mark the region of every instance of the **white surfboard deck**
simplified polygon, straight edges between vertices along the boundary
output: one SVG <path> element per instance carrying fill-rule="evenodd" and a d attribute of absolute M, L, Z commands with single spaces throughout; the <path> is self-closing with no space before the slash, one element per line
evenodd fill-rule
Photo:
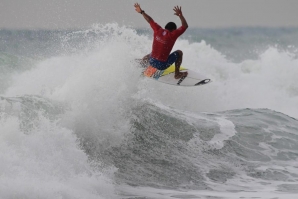
<path fill-rule="evenodd" d="M 146 67 L 146 68 L 143 73 L 144 76 L 158 81 L 164 83 L 179 86 L 195 86 L 204 85 L 210 82 L 211 82 L 211 80 L 203 75 L 191 70 L 185 68 L 181 66 L 180 69 L 181 72 L 188 72 L 188 75 L 179 79 L 175 79 L 174 77 L 175 73 L 175 66 L 174 64 L 165 70 L 158 70 L 155 68 L 151 66 Z"/>

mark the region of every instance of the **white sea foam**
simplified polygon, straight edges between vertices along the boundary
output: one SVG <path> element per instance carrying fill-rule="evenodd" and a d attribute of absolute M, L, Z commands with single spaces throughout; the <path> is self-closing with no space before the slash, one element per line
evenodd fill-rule
<path fill-rule="evenodd" d="M 176 48 L 184 49 L 184 58 L 183 65 L 187 67 L 202 73 L 211 78 L 212 82 L 206 86 L 189 88 L 178 88 L 147 80 L 143 80 L 143 84 L 150 88 L 147 95 L 143 93 L 142 97 L 150 97 L 163 102 L 167 102 L 171 106 L 186 110 L 197 111 L 220 111 L 233 109 L 250 108 L 269 108 L 289 115 L 293 117 L 298 117 L 297 102 L 298 104 L 298 84 L 295 78 L 298 73 L 298 60 L 290 54 L 286 52 L 281 52 L 275 48 L 270 48 L 259 56 L 259 60 L 247 60 L 240 63 L 231 63 L 204 42 L 186 45 L 184 40 L 177 43 Z"/>
<path fill-rule="evenodd" d="M 298 117 L 298 84 L 296 80 L 298 73 L 298 60 L 294 55 L 284 51 L 280 51 L 274 47 L 269 48 L 264 52 L 260 54 L 258 60 L 246 60 L 240 63 L 231 62 L 204 41 L 197 43 L 190 43 L 185 40 L 178 40 L 173 49 L 182 49 L 184 53 L 183 66 L 199 72 L 211 78 L 213 83 L 200 87 L 185 88 L 172 86 L 139 77 L 141 71 L 133 61 L 150 52 L 151 42 L 149 38 L 137 35 L 133 30 L 113 24 L 106 26 L 99 26 L 84 33 L 87 40 L 90 31 L 96 34 L 105 34 L 97 41 L 93 41 L 90 51 L 82 50 L 67 56 L 60 56 L 44 60 L 37 64 L 35 68 L 15 77 L 12 84 L 5 94 L 11 96 L 27 94 L 36 94 L 64 100 L 72 99 L 91 99 L 90 96 L 97 95 L 105 96 L 96 101 L 101 104 L 107 99 L 114 100 L 114 104 L 134 94 L 143 98 L 149 98 L 183 110 L 200 111 L 206 111 L 210 112 L 244 108 L 267 108 L 282 112 L 293 117 Z"/>
<path fill-rule="evenodd" d="M 40 126 L 28 132 L 24 132 L 20 127 L 20 121 L 15 117 L 2 115 L 0 118 L 0 156 L 1 160 L 0 169 L 0 198 L 88 198 L 111 198 L 114 194 L 114 188 L 111 181 L 107 175 L 95 170 L 90 166 L 87 155 L 80 149 L 78 141 L 76 137 L 70 130 L 60 127 L 41 116 L 39 118 Z"/>
<path fill-rule="evenodd" d="M 220 134 L 216 134 L 209 142 L 211 144 L 217 149 L 221 149 L 224 145 L 224 141 L 229 139 L 230 138 L 234 135 L 236 134 L 235 128 L 234 124 L 230 121 L 224 118 L 217 118 L 221 133 Z"/>

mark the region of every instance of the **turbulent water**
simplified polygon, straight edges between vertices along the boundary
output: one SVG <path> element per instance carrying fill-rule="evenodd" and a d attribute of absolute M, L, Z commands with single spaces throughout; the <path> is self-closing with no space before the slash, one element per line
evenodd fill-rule
<path fill-rule="evenodd" d="M 88 30 L 72 31 L 18 31 L 0 30 L 0 198 L 105 198 L 287 198 L 296 198 L 298 191 L 298 80 L 298 29 L 239 28 L 223 29 L 206 29 L 188 30 L 183 37 L 176 42 L 174 49 L 181 49 L 184 53 L 183 66 L 199 72 L 212 79 L 210 84 L 199 87 L 178 87 L 159 83 L 141 76 L 141 69 L 134 60 L 150 52 L 152 36 L 150 30 L 137 30 L 112 24 L 94 26 Z"/>

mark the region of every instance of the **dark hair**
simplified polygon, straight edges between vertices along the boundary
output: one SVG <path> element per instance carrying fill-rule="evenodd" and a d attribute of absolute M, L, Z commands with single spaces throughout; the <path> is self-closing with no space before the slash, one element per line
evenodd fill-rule
<path fill-rule="evenodd" d="M 166 24 L 165 29 L 172 31 L 170 30 L 176 30 L 177 28 L 176 24 L 174 22 L 170 22 Z"/>

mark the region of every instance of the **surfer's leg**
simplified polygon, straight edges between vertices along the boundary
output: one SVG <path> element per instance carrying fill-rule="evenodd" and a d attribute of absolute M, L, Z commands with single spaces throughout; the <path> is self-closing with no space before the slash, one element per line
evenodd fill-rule
<path fill-rule="evenodd" d="M 144 56 L 142 60 L 148 62 L 150 57 L 150 54 L 149 54 L 145 56 Z"/>
<path fill-rule="evenodd" d="M 183 52 L 180 50 L 176 50 L 178 51 L 175 51 L 176 54 L 177 52 L 179 56 L 178 57 L 176 61 L 175 62 L 175 79 L 178 79 L 186 76 L 189 74 L 186 72 L 182 72 L 178 71 L 180 70 L 180 67 L 182 62 L 183 56 Z"/>
<path fill-rule="evenodd" d="M 139 65 L 140 63 L 140 66 L 145 68 L 148 67 L 149 63 L 150 54 L 149 54 L 145 56 L 141 59 L 135 59 L 135 63 L 136 61 Z"/>
<path fill-rule="evenodd" d="M 146 67 L 150 64 L 149 63 L 150 54 L 149 54 L 145 56 L 140 60 L 140 64 L 144 67 Z"/>

